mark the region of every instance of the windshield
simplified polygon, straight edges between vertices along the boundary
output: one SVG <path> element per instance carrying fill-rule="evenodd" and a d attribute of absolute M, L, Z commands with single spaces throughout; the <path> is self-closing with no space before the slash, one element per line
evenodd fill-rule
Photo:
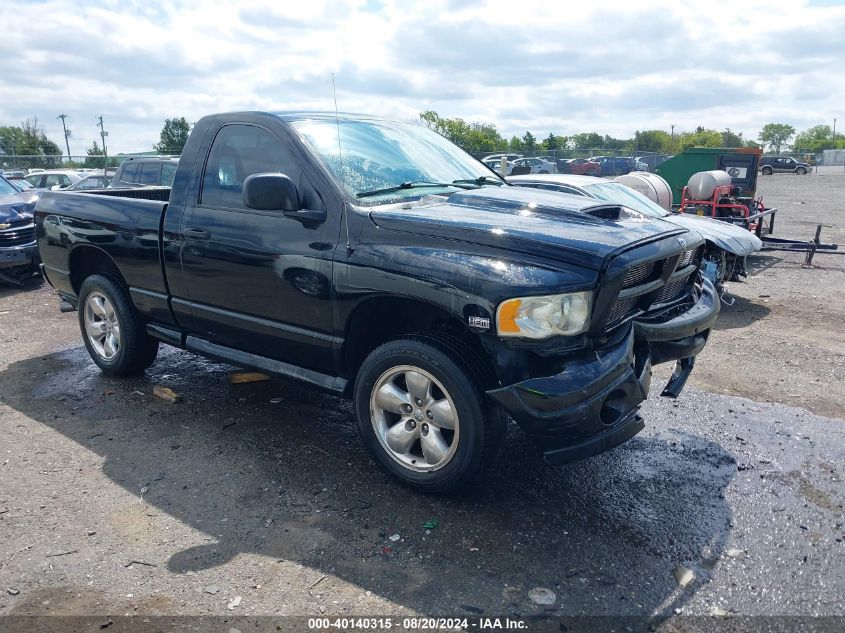
<path fill-rule="evenodd" d="M 15 194 L 20 192 L 15 187 L 4 178 L 0 175 L 0 194 L 4 195 L 7 194 Z"/>
<path fill-rule="evenodd" d="M 645 196 L 627 186 L 612 182 L 601 182 L 583 186 L 594 196 L 605 201 L 621 204 L 647 215 L 654 217 L 665 217 L 670 213 Z"/>
<path fill-rule="evenodd" d="M 331 119 L 303 119 L 290 123 L 315 150 L 320 159 L 335 178 L 358 204 L 367 205 L 386 204 L 416 198 L 432 193 L 449 193 L 467 188 L 467 183 L 481 179 L 477 184 L 502 184 L 502 180 L 480 162 L 432 130 L 416 124 L 379 120 L 354 120 L 342 118 L 338 121 Z M 451 185 L 455 180 L 465 184 Z M 380 193 L 375 191 L 397 189 Z M 338 141 L 338 128 L 340 132 L 340 145 Z"/>

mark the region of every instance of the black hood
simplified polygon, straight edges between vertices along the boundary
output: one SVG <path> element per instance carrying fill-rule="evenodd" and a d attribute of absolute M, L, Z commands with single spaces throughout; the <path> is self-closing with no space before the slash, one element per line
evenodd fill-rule
<path fill-rule="evenodd" d="M 39 198 L 39 193 L 27 191 L 13 194 L 0 195 L 0 224 L 9 223 L 13 223 L 28 219 L 32 219 L 36 203 Z"/>
<path fill-rule="evenodd" d="M 371 211 L 371 219 L 381 228 L 459 240 L 540 256 L 600 270 L 611 256 L 666 237 L 686 233 L 685 229 L 658 219 L 640 216 L 618 205 L 599 203 L 586 197 L 520 187 L 501 186 L 458 192 L 447 197 L 429 196 L 404 206 Z"/>

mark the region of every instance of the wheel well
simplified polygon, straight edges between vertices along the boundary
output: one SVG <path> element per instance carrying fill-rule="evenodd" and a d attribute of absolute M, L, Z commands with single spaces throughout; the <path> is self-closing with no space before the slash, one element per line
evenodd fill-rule
<path fill-rule="evenodd" d="M 477 335 L 469 331 L 458 316 L 442 308 L 414 299 L 389 297 L 369 300 L 357 308 L 348 320 L 343 356 L 344 362 L 352 382 L 364 359 L 377 347 L 385 342 L 411 334 L 434 334 L 447 335 L 463 342 L 484 362 L 489 363 L 488 356 Z"/>
<path fill-rule="evenodd" d="M 90 246 L 79 246 L 71 252 L 69 263 L 70 279 L 74 292 L 78 295 L 82 284 L 86 278 L 93 274 L 105 274 L 113 277 L 125 285 L 125 282 L 117 266 L 108 254 L 97 248 Z"/>

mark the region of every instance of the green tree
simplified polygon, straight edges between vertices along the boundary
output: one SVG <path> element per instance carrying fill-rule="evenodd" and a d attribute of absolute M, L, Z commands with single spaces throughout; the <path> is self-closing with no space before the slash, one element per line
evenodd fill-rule
<path fill-rule="evenodd" d="M 721 147 L 734 148 L 743 147 L 745 144 L 741 133 L 735 133 L 728 128 L 726 128 L 721 134 Z"/>
<path fill-rule="evenodd" d="M 672 139 L 670 134 L 662 130 L 645 130 L 637 134 L 637 146 L 638 152 L 670 153 L 671 149 L 671 145 Z"/>
<path fill-rule="evenodd" d="M 602 136 L 594 132 L 588 133 L 579 133 L 571 136 L 568 145 L 574 149 L 583 150 L 594 149 L 602 147 L 604 140 Z"/>
<path fill-rule="evenodd" d="M 505 146 L 505 142 L 494 125 L 486 123 L 475 122 L 469 123 L 460 118 L 450 118 L 442 117 L 433 111 L 424 111 L 419 116 L 423 124 L 442 135 L 466 151 L 471 152 L 483 152 L 495 150 Z"/>
<path fill-rule="evenodd" d="M 834 149 L 845 148 L 845 136 L 837 133 L 834 140 L 831 126 L 827 125 L 816 125 L 797 134 L 793 142 L 793 147 L 797 150 L 805 151 L 813 153 L 821 152 L 826 149 Z"/>
<path fill-rule="evenodd" d="M 88 168 L 102 169 L 105 166 L 104 151 L 98 144 L 96 140 L 92 142 L 92 146 L 87 149 L 87 157 L 84 162 L 83 167 Z"/>
<path fill-rule="evenodd" d="M 524 150 L 527 154 L 531 155 L 535 153 L 535 150 L 537 146 L 536 139 L 530 131 L 526 131 L 522 138 Z"/>
<path fill-rule="evenodd" d="M 185 117 L 177 117 L 179 118 L 166 119 L 160 134 L 160 142 L 154 146 L 155 150 L 163 154 L 181 154 L 190 132 L 191 126 Z"/>
<path fill-rule="evenodd" d="M 522 139 L 515 135 L 514 134 L 508 143 L 508 148 L 511 152 L 520 153 L 524 152 L 524 145 Z"/>
<path fill-rule="evenodd" d="M 715 130 L 706 129 L 702 126 L 698 126 L 694 132 L 682 132 L 680 135 L 680 144 L 682 148 L 693 147 L 722 147 L 722 137 L 721 133 Z"/>
<path fill-rule="evenodd" d="M 795 128 L 789 124 L 777 123 L 768 123 L 762 128 L 758 138 L 763 145 L 771 147 L 774 153 L 780 153 L 782 146 L 786 145 L 791 137 L 795 134 Z"/>
<path fill-rule="evenodd" d="M 20 166 L 45 168 L 56 167 L 61 164 L 62 151 L 56 143 L 47 138 L 43 130 L 38 124 L 38 120 L 34 117 L 23 121 L 19 127 L 0 127 L 0 154 L 32 157 L 19 162 Z"/>

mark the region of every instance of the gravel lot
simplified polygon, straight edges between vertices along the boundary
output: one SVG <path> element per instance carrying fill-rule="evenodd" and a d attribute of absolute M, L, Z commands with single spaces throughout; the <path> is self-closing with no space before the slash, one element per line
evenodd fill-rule
<path fill-rule="evenodd" d="M 587 461 L 554 469 L 541 463 L 519 430 L 513 427 L 496 470 L 473 498 L 429 498 L 396 486 L 375 468 L 356 439 L 350 405 L 285 380 L 231 386 L 226 377 L 231 368 L 166 348 L 144 378 L 116 381 L 98 373 L 81 346 L 75 315 L 60 315 L 50 289 L 35 284 L 23 291 L 0 289 L 0 614 L 200 615 L 545 614 L 660 615 L 729 613 L 751 615 L 845 615 L 845 573 L 842 478 L 845 461 L 845 341 L 841 331 L 845 309 L 845 257 L 818 255 L 815 269 L 801 268 L 802 255 L 768 253 L 753 258 L 751 277 L 730 287 L 737 303 L 726 308 L 686 390 L 677 403 L 659 398 L 659 386 L 644 407 L 647 429 L 621 448 Z M 768 205 L 780 208 L 775 235 L 810 238 L 817 223 L 831 224 L 822 237 L 845 245 L 845 173 L 763 177 L 759 187 Z M 171 406 L 150 393 L 160 383 L 184 395 L 184 402 Z M 542 586 L 556 593 L 553 605 L 535 605 L 528 592 Z M 675 580 L 684 568 L 694 575 L 684 588 Z"/>

